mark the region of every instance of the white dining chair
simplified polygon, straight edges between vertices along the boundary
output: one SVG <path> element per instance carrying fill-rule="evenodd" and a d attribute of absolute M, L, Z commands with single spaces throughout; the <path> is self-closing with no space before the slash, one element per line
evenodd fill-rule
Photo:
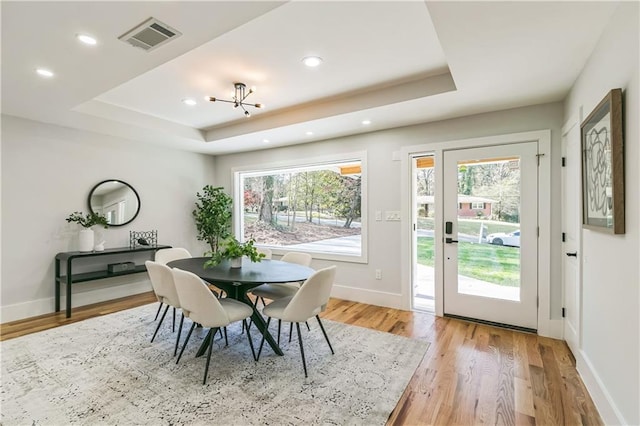
<path fill-rule="evenodd" d="M 155 252 L 154 261 L 157 263 L 164 265 L 174 260 L 182 259 L 187 258 L 191 258 L 192 256 L 189 251 L 183 248 L 168 248 L 166 249 L 162 249 Z M 154 321 L 157 320 L 159 314 L 161 310 L 163 305 L 162 301 L 158 300 L 159 302 L 159 306 L 155 316 Z M 173 321 L 175 324 L 175 308 L 173 314 Z"/>
<path fill-rule="evenodd" d="M 283 283 L 281 284 L 263 284 L 254 288 L 251 292 L 256 298 L 254 305 L 256 308 L 258 300 L 260 298 L 264 306 L 266 306 L 264 299 L 275 300 L 292 296 L 299 290 L 299 284 L 289 283 Z M 293 252 L 289 252 L 282 256 L 281 261 L 309 267 L 313 258 L 309 253 Z"/>
<path fill-rule="evenodd" d="M 259 299 L 262 303 L 266 307 L 265 298 L 274 301 L 282 298 L 294 296 L 300 287 L 300 283 L 280 283 L 278 284 L 263 284 L 251 290 L 251 292 L 255 298 L 254 306 L 257 310 L 258 301 Z M 310 266 L 313 257 L 309 253 L 295 252 L 287 252 L 282 257 L 280 261 L 306 266 Z M 291 333 L 293 324 L 291 324 L 289 342 L 291 339 Z M 280 328 L 278 331 L 278 339 L 277 343 L 279 344 Z M 249 326 L 251 326 L 253 322 L 249 321 Z M 310 326 L 306 324 L 308 331 Z"/>
<path fill-rule="evenodd" d="M 203 383 L 206 384 L 207 377 L 215 334 L 219 329 L 237 321 L 243 321 L 247 330 L 247 334 L 254 361 L 258 361 L 248 327 L 246 327 L 246 319 L 253 314 L 253 309 L 247 304 L 228 298 L 218 299 L 210 292 L 206 284 L 196 275 L 190 272 L 174 268 L 172 271 L 179 299 L 185 316 L 191 319 L 193 323 L 184 342 L 176 363 L 178 363 L 186 347 L 195 325 L 200 324 L 204 327 L 209 327 L 209 345 Z"/>
<path fill-rule="evenodd" d="M 308 377 L 304 350 L 300 328 L 300 324 L 315 316 L 332 353 L 334 352 L 326 332 L 322 324 L 319 314 L 329 301 L 332 286 L 334 282 L 336 267 L 332 266 L 317 271 L 303 283 L 299 290 L 291 297 L 282 298 L 272 302 L 263 309 L 263 314 L 268 317 L 266 327 L 268 328 L 272 318 L 278 319 L 278 333 L 282 321 L 290 322 L 296 324 L 297 332 L 305 377 Z M 263 346 L 265 340 L 263 335 L 258 353 L 257 359 L 259 359 Z"/>
<path fill-rule="evenodd" d="M 172 273 L 169 267 L 160 263 L 152 261 L 146 261 L 145 263 L 150 279 L 154 293 L 161 304 L 166 304 L 166 307 L 158 324 L 151 340 L 153 342 L 163 322 L 169 308 L 173 306 L 173 315 L 172 332 L 175 332 L 175 310 L 181 308 Z M 184 313 L 183 311 L 178 329 L 178 333 L 174 350 L 174 356 L 176 355 L 184 318 Z"/>
<path fill-rule="evenodd" d="M 188 250 L 184 248 L 177 247 L 173 248 L 162 249 L 155 252 L 155 262 L 160 263 L 165 265 L 170 262 L 176 260 L 188 258 L 191 258 L 192 256 Z"/>

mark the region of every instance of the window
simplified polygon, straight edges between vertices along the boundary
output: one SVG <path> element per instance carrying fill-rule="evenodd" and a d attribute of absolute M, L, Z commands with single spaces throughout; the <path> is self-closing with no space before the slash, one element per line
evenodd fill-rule
<path fill-rule="evenodd" d="M 236 223 L 236 235 L 242 240 L 254 239 L 257 245 L 270 247 L 277 255 L 293 250 L 313 253 L 314 258 L 360 262 L 366 262 L 366 223 L 364 219 L 366 184 L 364 155 L 295 166 L 268 167 L 263 169 L 235 171 L 235 185 L 234 200 Z"/>
<path fill-rule="evenodd" d="M 478 210 L 483 210 L 485 207 L 485 203 L 483 202 L 472 202 L 471 205 L 471 209 Z"/>

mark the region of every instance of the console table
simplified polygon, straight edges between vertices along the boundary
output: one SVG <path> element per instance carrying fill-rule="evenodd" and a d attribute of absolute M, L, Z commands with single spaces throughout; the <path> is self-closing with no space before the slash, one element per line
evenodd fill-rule
<path fill-rule="evenodd" d="M 73 274 L 73 264 L 74 260 L 90 258 L 129 254 L 133 256 L 134 253 L 149 252 L 152 254 L 161 249 L 170 248 L 172 246 L 162 245 L 155 246 L 140 246 L 133 248 L 127 247 L 106 249 L 98 252 L 64 252 L 58 253 L 55 257 L 55 312 L 60 311 L 61 283 L 66 283 L 66 318 L 71 317 L 71 298 L 72 294 L 71 290 L 72 284 L 119 276 L 127 275 L 146 271 L 145 265 L 136 265 L 135 269 L 119 272 L 110 272 L 106 269 L 88 272 Z M 66 275 L 61 275 L 61 270 L 60 266 L 61 262 L 66 262 Z"/>

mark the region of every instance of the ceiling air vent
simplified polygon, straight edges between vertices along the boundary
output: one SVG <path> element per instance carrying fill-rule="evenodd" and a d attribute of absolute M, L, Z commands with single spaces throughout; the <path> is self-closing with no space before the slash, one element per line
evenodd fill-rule
<path fill-rule="evenodd" d="M 167 25 L 154 18 L 150 18 L 123 35 L 119 37 L 119 39 L 128 43 L 135 47 L 138 47 L 146 51 L 151 51 L 173 39 L 179 37 L 181 33 Z"/>

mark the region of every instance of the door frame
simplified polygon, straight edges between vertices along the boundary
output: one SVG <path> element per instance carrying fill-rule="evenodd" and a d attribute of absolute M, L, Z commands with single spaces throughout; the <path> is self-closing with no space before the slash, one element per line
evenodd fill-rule
<path fill-rule="evenodd" d="M 538 153 L 541 153 L 538 172 L 538 225 L 539 229 L 537 266 L 538 272 L 538 335 L 561 338 L 562 334 L 562 325 L 551 319 L 551 144 L 551 129 L 533 131 L 429 143 L 421 145 L 402 147 L 400 152 L 401 166 L 401 296 L 403 309 L 410 310 L 412 305 L 412 242 L 413 238 L 412 187 L 411 182 L 412 170 L 411 165 L 412 157 L 421 153 L 433 153 L 435 160 L 435 203 L 434 207 L 435 231 L 435 242 L 434 246 L 436 259 L 435 282 L 435 314 L 442 317 L 444 310 L 443 298 L 444 292 L 444 281 L 443 202 L 442 197 L 437 195 L 443 193 L 443 154 L 444 150 L 471 148 L 527 142 L 538 142 Z"/>
<path fill-rule="evenodd" d="M 582 313 L 582 275 L 583 271 L 582 242 L 582 225 L 578 222 L 578 231 L 576 237 L 576 249 L 578 253 L 577 263 L 578 275 L 576 285 L 577 312 L 575 313 L 578 318 L 578 327 L 576 331 L 576 341 L 570 343 L 566 338 L 566 324 L 567 318 L 563 318 L 564 325 L 562 338 L 566 341 L 575 357 L 582 348 L 582 326 L 583 322 Z M 577 128 L 579 133 L 583 115 L 582 108 L 579 108 L 578 112 L 570 117 L 565 123 L 562 128 L 561 137 L 561 154 L 563 158 L 567 158 L 571 161 L 578 161 L 581 165 L 582 157 L 582 152 L 577 152 L 578 156 L 569 157 L 569 155 L 576 153 L 567 153 L 566 139 L 571 130 Z M 567 260 L 565 254 L 566 247 L 563 242 L 561 254 L 562 252 L 561 272 L 563 309 L 567 306 L 566 283 L 566 264 Z M 564 227 L 566 210 L 565 207 L 567 201 L 565 195 L 565 177 L 566 169 L 561 172 L 561 227 Z M 579 172 L 577 176 L 573 176 L 577 179 L 578 187 L 582 187 L 582 176 Z M 582 204 L 578 205 L 579 216 L 582 217 Z"/>

